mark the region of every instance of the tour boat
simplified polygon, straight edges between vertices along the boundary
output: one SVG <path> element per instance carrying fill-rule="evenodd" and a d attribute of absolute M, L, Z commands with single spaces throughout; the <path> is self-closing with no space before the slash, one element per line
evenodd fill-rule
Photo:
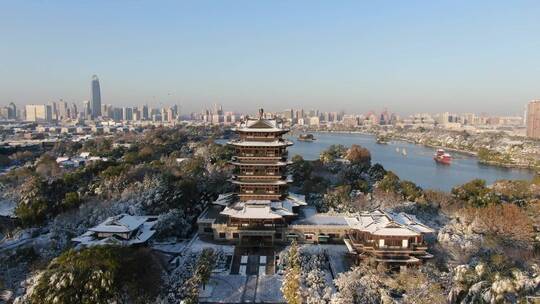
<path fill-rule="evenodd" d="M 377 144 L 388 144 L 388 142 L 389 142 L 387 137 L 380 135 L 382 136 L 377 136 L 376 141 Z"/>
<path fill-rule="evenodd" d="M 297 139 L 299 141 L 311 142 L 315 140 L 313 134 L 308 133 L 306 134 L 300 134 Z"/>
<path fill-rule="evenodd" d="M 442 164 L 448 165 L 451 164 L 452 160 L 452 159 L 451 155 L 447 153 L 442 149 L 438 149 L 435 154 L 434 157 L 435 162 Z"/>

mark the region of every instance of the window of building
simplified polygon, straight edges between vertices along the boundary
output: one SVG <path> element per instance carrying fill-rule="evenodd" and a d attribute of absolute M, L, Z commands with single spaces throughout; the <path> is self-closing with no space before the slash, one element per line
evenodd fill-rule
<path fill-rule="evenodd" d="M 239 238 L 239 234 L 237 233 L 233 233 L 233 235 L 232 235 L 234 239 L 238 239 Z"/>
<path fill-rule="evenodd" d="M 204 228 L 203 232 L 204 231 L 206 233 L 212 233 L 212 228 Z"/>
<path fill-rule="evenodd" d="M 306 240 L 312 240 L 314 235 L 310 233 L 307 233 L 304 235 Z"/>
<path fill-rule="evenodd" d="M 219 233 L 219 238 L 223 238 L 222 239 L 226 238 L 226 233 Z"/>

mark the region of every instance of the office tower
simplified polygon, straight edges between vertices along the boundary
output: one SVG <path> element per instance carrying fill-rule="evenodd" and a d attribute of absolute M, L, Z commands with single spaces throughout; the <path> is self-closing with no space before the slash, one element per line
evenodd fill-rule
<path fill-rule="evenodd" d="M 57 103 L 53 101 L 54 102 L 50 102 L 49 104 L 51 108 L 52 114 L 52 119 L 54 120 L 58 120 L 58 116 Z"/>
<path fill-rule="evenodd" d="M 87 119 L 91 118 L 91 113 L 92 113 L 91 109 L 91 105 L 90 101 L 86 100 L 84 101 L 83 102 L 82 117 L 83 119 Z"/>
<path fill-rule="evenodd" d="M 132 113 L 133 122 L 134 121 L 140 121 L 141 119 L 141 115 L 137 108 L 133 108 Z"/>
<path fill-rule="evenodd" d="M 126 121 L 130 121 L 133 120 L 133 109 L 129 107 L 124 107 L 122 110 L 122 120 Z"/>
<path fill-rule="evenodd" d="M 7 119 L 8 119 L 10 110 L 7 106 L 5 107 L 1 107 L 0 110 L 0 119 L 4 120 Z"/>
<path fill-rule="evenodd" d="M 8 104 L 8 119 L 16 119 L 17 117 L 17 109 L 16 105 L 12 102 Z"/>
<path fill-rule="evenodd" d="M 213 113 L 211 114 L 218 115 L 223 115 L 223 110 L 222 106 L 218 104 L 214 104 L 214 106 Z"/>
<path fill-rule="evenodd" d="M 52 107 L 49 105 L 27 105 L 25 106 L 26 114 L 26 119 L 27 121 L 38 122 L 48 122 L 52 121 Z"/>
<path fill-rule="evenodd" d="M 112 111 L 112 119 L 116 122 L 120 122 L 122 120 L 123 116 L 123 112 L 121 108 L 113 108 Z"/>
<path fill-rule="evenodd" d="M 105 104 L 101 106 L 101 116 L 104 118 L 111 118 L 112 116 L 112 112 L 113 106 L 109 104 Z"/>
<path fill-rule="evenodd" d="M 97 118 L 102 115 L 101 114 L 101 98 L 100 85 L 98 77 L 95 75 L 92 76 L 91 87 L 91 105 L 90 103 L 91 111 L 91 116 L 93 119 Z"/>
<path fill-rule="evenodd" d="M 78 115 L 78 109 L 76 104 L 74 103 L 72 103 L 72 104 L 69 110 L 70 110 L 69 113 L 70 111 L 69 115 L 71 119 L 77 119 Z"/>
<path fill-rule="evenodd" d="M 66 102 L 61 99 L 60 100 L 57 104 L 56 111 L 57 119 L 60 120 L 68 119 L 69 117 L 68 113 L 69 111 L 67 102 Z"/>
<path fill-rule="evenodd" d="M 148 120 L 149 118 L 149 110 L 147 105 L 143 105 L 142 110 L 142 120 Z"/>
<path fill-rule="evenodd" d="M 175 113 L 174 108 L 167 108 L 166 115 L 167 115 L 167 119 L 165 119 L 169 122 L 172 122 L 176 120 L 176 116 Z"/>
<path fill-rule="evenodd" d="M 527 111 L 527 136 L 533 138 L 540 138 L 540 100 L 533 100 L 528 104 Z"/>

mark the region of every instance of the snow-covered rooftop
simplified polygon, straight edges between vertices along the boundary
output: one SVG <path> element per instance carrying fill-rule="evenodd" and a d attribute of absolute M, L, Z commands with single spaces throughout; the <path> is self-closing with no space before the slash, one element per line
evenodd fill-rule
<path fill-rule="evenodd" d="M 370 212 L 363 212 L 356 216 L 352 217 L 346 217 L 345 219 L 351 228 L 368 232 L 374 235 L 389 236 L 389 235 L 400 236 L 418 236 L 424 233 L 431 233 L 433 230 L 420 222 L 413 216 L 405 213 L 397 213 L 387 212 L 379 210 L 377 210 Z"/>
<path fill-rule="evenodd" d="M 237 127 L 233 129 L 233 131 L 246 132 L 287 132 L 290 130 L 283 128 L 282 123 L 275 119 L 266 119 L 261 117 L 257 119 L 248 118 L 240 123 Z"/>
<path fill-rule="evenodd" d="M 156 224 L 157 216 L 133 216 L 125 214 L 121 214 L 119 215 L 107 218 L 103 223 L 91 228 L 86 232 L 80 236 L 72 239 L 72 241 L 77 242 L 84 246 L 90 246 L 111 244 L 124 245 L 131 245 L 144 243 L 150 239 L 155 233 L 156 231 L 151 228 Z M 126 233 L 130 234 L 130 238 L 126 239 L 120 235 Z"/>
<path fill-rule="evenodd" d="M 111 233 L 126 233 L 131 232 L 139 228 L 143 223 L 147 221 L 148 217 L 142 216 L 133 216 L 125 214 L 119 215 L 107 218 L 105 221 L 98 225 L 89 229 L 90 231 L 104 233 L 110 232 Z"/>
<path fill-rule="evenodd" d="M 306 203 L 303 196 L 294 194 L 290 194 L 287 198 L 281 201 L 258 200 L 242 201 L 235 202 L 227 206 L 220 214 L 236 218 L 255 219 L 278 219 L 284 216 L 294 216 L 293 207 L 304 206 Z"/>

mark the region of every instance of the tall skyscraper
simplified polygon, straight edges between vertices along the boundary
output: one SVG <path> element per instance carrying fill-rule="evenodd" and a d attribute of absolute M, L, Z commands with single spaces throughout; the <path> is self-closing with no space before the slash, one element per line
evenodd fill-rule
<path fill-rule="evenodd" d="M 100 116 L 101 116 L 101 97 L 99 80 L 97 76 L 93 74 L 91 84 L 91 102 L 90 100 L 91 114 L 92 118 L 94 119 Z"/>
<path fill-rule="evenodd" d="M 527 136 L 533 138 L 540 138 L 540 100 L 532 100 L 532 101 L 528 103 L 527 112 L 527 118 L 526 122 L 527 128 Z"/>
<path fill-rule="evenodd" d="M 144 120 L 148 120 L 149 118 L 149 110 L 147 105 L 144 105 L 142 108 L 142 119 Z"/>

